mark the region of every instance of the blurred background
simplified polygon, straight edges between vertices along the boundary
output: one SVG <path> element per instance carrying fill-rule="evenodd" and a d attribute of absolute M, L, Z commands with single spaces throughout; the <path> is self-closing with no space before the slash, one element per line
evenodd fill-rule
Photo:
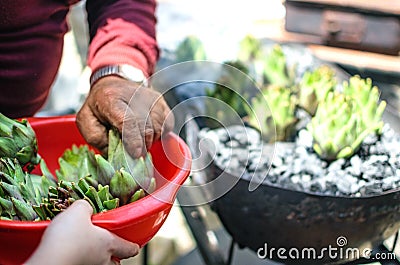
<path fill-rule="evenodd" d="M 237 57 L 239 41 L 248 35 L 273 42 L 298 44 L 309 53 L 318 58 L 335 65 L 349 74 L 359 74 L 364 77 L 371 77 L 381 88 L 383 98 L 388 100 L 389 105 L 397 112 L 400 108 L 400 60 L 398 52 L 400 48 L 400 26 L 399 22 L 400 8 L 398 0 L 370 1 L 355 0 L 357 1 L 313 0 L 305 1 L 261 0 L 233 1 L 223 0 L 159 0 L 156 13 L 158 21 L 157 28 L 157 37 L 161 50 L 160 69 L 179 44 L 189 35 L 194 35 L 202 41 L 206 51 L 208 60 L 219 62 Z M 46 104 L 36 116 L 49 116 L 75 113 L 80 107 L 88 91 L 90 71 L 86 66 L 88 35 L 84 0 L 71 9 L 69 16 L 71 30 L 65 36 L 64 52 L 60 69 L 49 98 Z M 148 255 L 144 255 L 144 251 L 137 257 L 122 262 L 122 264 L 142 264 L 144 257 L 149 257 L 148 264 L 166 265 L 193 264 L 204 264 L 198 250 L 198 243 L 193 236 L 193 227 L 188 225 L 187 220 L 177 202 L 163 227 L 149 245 Z M 225 251 L 229 245 L 220 235 L 221 225 L 217 217 L 205 206 L 202 215 L 206 217 L 207 231 L 218 231 L 219 241 L 212 232 L 206 235 L 209 242 L 213 242 Z M 245 261 L 240 262 L 239 257 L 235 264 L 257 264 L 250 261 L 252 255 L 241 249 Z M 364 38 L 368 43 L 360 41 L 360 34 L 372 34 L 371 40 Z M 330 8 L 326 13 L 327 4 Z"/>

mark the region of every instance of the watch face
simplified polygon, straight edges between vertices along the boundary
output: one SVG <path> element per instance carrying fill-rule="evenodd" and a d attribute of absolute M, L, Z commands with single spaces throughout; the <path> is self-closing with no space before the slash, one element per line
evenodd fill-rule
<path fill-rule="evenodd" d="M 121 67 L 120 69 L 124 76 L 128 79 L 135 82 L 142 82 L 146 79 L 143 73 L 140 69 L 133 67 L 129 65 L 123 65 L 119 66 Z"/>

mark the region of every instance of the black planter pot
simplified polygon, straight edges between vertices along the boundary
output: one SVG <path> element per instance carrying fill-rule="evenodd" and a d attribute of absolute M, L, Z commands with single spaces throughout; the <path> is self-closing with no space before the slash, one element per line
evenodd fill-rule
<path fill-rule="evenodd" d="M 253 191 L 249 191 L 250 178 L 246 178 L 224 171 L 209 157 L 210 164 L 205 169 L 208 181 L 211 185 L 211 192 L 217 199 L 211 202 L 211 207 L 218 215 L 226 229 L 241 247 L 248 247 L 263 257 L 279 261 L 286 264 L 342 264 L 362 257 L 372 249 L 397 232 L 400 228 L 400 189 L 388 191 L 376 196 L 360 197 L 328 196 L 324 195 L 291 190 L 263 183 Z M 396 111 L 385 111 L 383 119 L 389 123 L 396 132 L 400 132 L 400 118 Z M 279 248 L 283 248 L 284 252 L 277 253 Z M 233 188 L 226 192 L 227 187 Z"/>
<path fill-rule="evenodd" d="M 255 191 L 249 192 L 249 181 L 240 178 L 236 185 L 228 192 L 218 199 L 212 202 L 212 208 L 218 215 L 226 229 L 241 247 L 248 247 L 261 256 L 280 261 L 286 264 L 341 264 L 359 258 L 373 248 L 395 233 L 400 227 L 400 191 L 396 190 L 379 196 L 355 198 L 349 197 L 334 197 L 304 193 L 266 185 L 260 185 Z M 211 164 L 206 170 L 211 181 L 214 176 L 219 176 L 223 179 L 234 178 L 228 182 L 237 181 L 238 177 L 222 171 L 217 165 Z M 213 187 L 213 193 L 220 194 L 227 188 L 223 181 L 217 181 Z M 286 249 L 278 255 L 278 248 Z"/>

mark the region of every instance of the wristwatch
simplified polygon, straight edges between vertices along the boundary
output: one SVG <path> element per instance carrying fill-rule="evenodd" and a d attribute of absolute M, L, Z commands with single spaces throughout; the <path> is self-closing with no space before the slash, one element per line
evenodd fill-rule
<path fill-rule="evenodd" d="M 115 75 L 115 76 L 119 76 L 127 80 L 129 80 L 137 83 L 141 83 L 145 86 L 147 86 L 148 85 L 146 76 L 144 74 L 141 70 L 137 68 L 127 64 L 122 64 L 118 65 L 108 65 L 101 68 L 97 70 L 93 73 L 92 74 L 90 78 L 90 86 L 94 85 L 98 80 L 106 76 Z"/>

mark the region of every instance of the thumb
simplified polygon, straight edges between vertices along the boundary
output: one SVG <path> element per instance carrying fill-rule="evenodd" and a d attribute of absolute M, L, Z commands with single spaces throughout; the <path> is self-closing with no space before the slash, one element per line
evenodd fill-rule
<path fill-rule="evenodd" d="M 140 248 L 138 244 L 133 243 L 122 238 L 117 236 L 114 234 L 110 232 L 113 238 L 112 250 L 111 251 L 112 256 L 113 256 L 120 259 L 124 259 L 135 256 L 138 254 Z"/>
<path fill-rule="evenodd" d="M 79 222 L 83 223 L 90 222 L 91 222 L 91 216 L 93 212 L 93 209 L 91 205 L 85 200 L 81 199 L 76 201 L 71 205 L 64 211 L 58 215 L 52 220 L 52 224 L 51 227 L 59 225 L 62 223 L 65 224 L 71 224 Z"/>
<path fill-rule="evenodd" d="M 72 205 L 68 207 L 67 211 L 73 212 L 74 214 L 81 215 L 79 214 L 87 215 L 91 216 L 93 213 L 93 209 L 91 205 L 85 200 L 81 199 L 76 201 L 72 204 Z"/>

